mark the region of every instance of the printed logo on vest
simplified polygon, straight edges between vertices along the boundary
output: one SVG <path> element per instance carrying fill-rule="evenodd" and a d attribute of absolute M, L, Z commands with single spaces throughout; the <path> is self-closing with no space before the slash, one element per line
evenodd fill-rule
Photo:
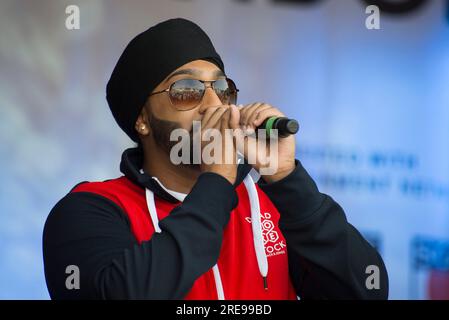
<path fill-rule="evenodd" d="M 285 250 L 286 245 L 284 240 L 279 241 L 280 239 L 279 235 L 275 228 L 274 222 L 270 220 L 271 214 L 267 212 L 261 215 L 262 234 L 266 253 L 267 257 L 273 256 L 286 253 Z M 251 223 L 251 218 L 246 216 L 245 220 L 249 223 Z"/>

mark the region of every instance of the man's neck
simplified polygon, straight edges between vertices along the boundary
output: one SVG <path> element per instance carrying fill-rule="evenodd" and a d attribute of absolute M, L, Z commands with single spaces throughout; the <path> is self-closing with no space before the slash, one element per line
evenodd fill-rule
<path fill-rule="evenodd" d="M 156 146 L 154 146 L 150 152 L 144 148 L 143 171 L 151 176 L 157 177 L 160 182 L 168 189 L 185 194 L 189 193 L 201 173 L 198 166 L 176 165 L 172 163 L 168 154 Z"/>

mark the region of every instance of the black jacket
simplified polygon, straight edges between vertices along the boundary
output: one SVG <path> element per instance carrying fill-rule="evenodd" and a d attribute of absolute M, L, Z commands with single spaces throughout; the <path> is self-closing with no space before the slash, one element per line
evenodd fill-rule
<path fill-rule="evenodd" d="M 252 167 L 244 163 L 238 167 L 238 177 L 234 186 L 221 176 L 211 173 L 203 173 L 184 202 L 172 211 L 168 217 L 159 222 L 164 231 L 139 245 L 130 229 L 130 224 L 126 214 L 111 200 L 96 194 L 85 192 L 69 193 L 57 203 L 48 216 L 43 232 L 43 249 L 46 281 L 52 299 L 182 299 L 189 291 L 194 281 L 216 263 L 221 245 L 223 230 L 229 219 L 230 212 L 236 207 L 238 199 L 233 187 L 239 185 Z M 343 209 L 329 196 L 319 192 L 315 184 L 297 159 L 295 171 L 280 181 L 268 184 L 261 179 L 258 183 L 280 212 L 279 226 L 287 242 L 290 275 L 298 295 L 303 299 L 386 299 L 388 295 L 388 275 L 380 255 L 346 219 Z M 172 202 L 177 201 L 162 189 L 150 176 L 139 173 L 143 159 L 141 149 L 135 148 L 123 152 L 120 167 L 125 176 L 139 186 L 149 188 L 158 196 Z M 77 265 L 80 270 L 81 285 L 79 290 L 67 290 L 65 268 L 69 265 Z M 366 269 L 368 265 L 377 265 L 380 271 L 380 288 L 369 290 L 366 286 Z M 182 215 L 189 218 L 171 220 L 171 216 Z M 204 251 L 197 250 L 198 242 L 204 246 Z M 196 230 L 196 232 L 187 234 L 185 230 Z M 208 201 L 202 199 L 207 193 Z"/>

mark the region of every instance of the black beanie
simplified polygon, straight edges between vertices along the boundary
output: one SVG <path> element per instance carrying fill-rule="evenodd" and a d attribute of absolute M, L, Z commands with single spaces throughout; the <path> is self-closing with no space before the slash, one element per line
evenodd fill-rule
<path fill-rule="evenodd" d="M 224 72 L 224 65 L 207 34 L 197 24 L 185 19 L 177 18 L 164 21 L 152 27 L 138 35 L 129 43 L 120 57 L 113 71 L 106 88 L 106 97 L 110 108 L 116 121 L 122 130 L 135 142 L 139 141 L 137 132 L 135 128 L 135 123 L 150 93 L 174 70 L 187 63 L 198 59 L 207 60 L 215 64 Z"/>

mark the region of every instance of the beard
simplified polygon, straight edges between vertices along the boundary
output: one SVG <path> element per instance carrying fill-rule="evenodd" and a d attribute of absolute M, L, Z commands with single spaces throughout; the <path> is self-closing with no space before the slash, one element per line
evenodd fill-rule
<path fill-rule="evenodd" d="M 169 139 L 173 130 L 180 129 L 186 130 L 178 122 L 160 119 L 158 118 L 150 111 L 149 114 L 149 124 L 151 128 L 154 140 L 157 146 L 164 152 L 169 156 L 171 151 L 173 147 L 179 143 L 179 141 Z M 193 147 L 193 125 L 189 132 L 189 148 L 190 152 L 189 159 L 190 159 L 189 164 L 180 163 L 180 165 L 185 166 L 192 168 L 199 169 L 199 164 L 194 164 L 193 157 L 194 152 Z M 182 152 L 183 148 L 179 152 L 178 156 L 182 157 Z"/>

